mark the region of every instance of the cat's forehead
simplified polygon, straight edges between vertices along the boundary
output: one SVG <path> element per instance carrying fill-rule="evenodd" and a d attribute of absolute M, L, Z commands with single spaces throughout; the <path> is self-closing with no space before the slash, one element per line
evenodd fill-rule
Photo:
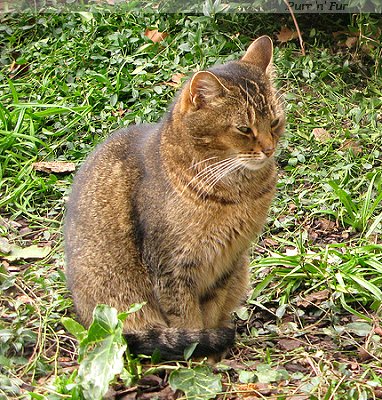
<path fill-rule="evenodd" d="M 255 114 L 264 117 L 272 116 L 272 109 L 270 99 L 270 91 L 271 85 L 268 77 L 257 69 L 243 63 L 237 62 L 232 62 L 227 64 L 215 67 L 209 70 L 225 81 L 227 85 L 236 89 L 235 93 L 239 94 L 239 101 L 246 104 L 248 110 L 252 109 Z"/>

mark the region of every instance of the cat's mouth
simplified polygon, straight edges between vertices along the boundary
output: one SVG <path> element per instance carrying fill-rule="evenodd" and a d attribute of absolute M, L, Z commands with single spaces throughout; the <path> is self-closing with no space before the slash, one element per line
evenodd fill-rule
<path fill-rule="evenodd" d="M 255 155 L 241 154 L 238 155 L 238 159 L 241 165 L 246 168 L 254 171 L 263 168 L 272 157 L 267 157 L 264 153 L 260 153 Z"/>

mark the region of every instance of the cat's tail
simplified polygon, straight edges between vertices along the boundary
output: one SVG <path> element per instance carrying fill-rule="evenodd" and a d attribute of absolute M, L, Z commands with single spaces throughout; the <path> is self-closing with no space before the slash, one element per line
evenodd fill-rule
<path fill-rule="evenodd" d="M 125 335 L 130 351 L 135 354 L 139 354 L 152 355 L 155 351 L 159 351 L 160 357 L 165 360 L 177 360 L 184 359 L 184 351 L 192 345 L 197 343 L 191 357 L 199 358 L 222 354 L 233 345 L 235 337 L 235 329 L 230 327 L 210 329 L 198 330 L 193 330 L 176 328 L 150 329 L 146 331 L 132 332 L 126 333 Z"/>

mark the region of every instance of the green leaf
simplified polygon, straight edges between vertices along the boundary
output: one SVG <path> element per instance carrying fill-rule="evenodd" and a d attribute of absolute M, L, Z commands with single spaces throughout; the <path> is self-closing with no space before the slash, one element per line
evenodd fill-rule
<path fill-rule="evenodd" d="M 97 306 L 94 310 L 93 315 L 93 322 L 89 328 L 87 340 L 91 342 L 92 341 L 96 341 L 105 338 L 109 335 L 113 333 L 119 322 L 117 312 L 118 311 L 114 308 L 102 304 Z"/>
<path fill-rule="evenodd" d="M 16 245 L 12 245 L 10 254 L 2 256 L 5 259 L 9 261 L 13 261 L 21 259 L 42 259 L 46 257 L 51 251 L 51 246 L 39 247 L 37 245 L 33 245 L 28 247 L 23 248 Z"/>
<path fill-rule="evenodd" d="M 96 343 L 94 347 L 88 352 L 86 357 L 80 364 L 78 375 L 78 382 L 82 389 L 85 399 L 90 400 L 101 400 L 106 392 L 112 379 L 123 370 L 124 360 L 123 356 L 127 347 L 122 338 L 121 334 L 115 333 Z"/>
<path fill-rule="evenodd" d="M 85 399 L 90 400 L 96 400 L 101 399 L 108 389 L 110 382 L 114 379 L 115 375 L 122 372 L 124 364 L 124 354 L 127 348 L 126 342 L 123 336 L 123 326 L 117 315 L 117 310 L 107 305 L 98 305 L 93 312 L 93 321 L 86 335 L 80 343 L 80 358 L 81 360 L 76 381 L 81 387 Z"/>
<path fill-rule="evenodd" d="M 78 13 L 81 17 L 84 22 L 89 22 L 94 19 L 94 17 L 93 13 L 90 12 L 80 11 Z"/>
<path fill-rule="evenodd" d="M 256 381 L 256 374 L 254 371 L 250 371 L 242 370 L 239 373 L 239 381 L 242 383 L 252 383 Z"/>
<path fill-rule="evenodd" d="M 87 332 L 85 328 L 83 326 L 73 319 L 68 317 L 61 317 L 61 322 L 69 333 L 70 333 L 74 336 L 80 341 L 86 336 Z"/>
<path fill-rule="evenodd" d="M 173 390 L 182 390 L 185 394 L 188 400 L 206 400 L 215 398 L 218 393 L 222 392 L 221 375 L 219 374 L 215 375 L 209 367 L 205 366 L 198 366 L 193 369 L 181 369 L 173 371 L 170 375 L 169 380 L 170 385 Z"/>
<path fill-rule="evenodd" d="M 198 344 L 198 342 L 194 342 L 196 343 L 193 343 L 189 346 L 185 348 L 184 353 L 184 359 L 186 360 L 190 359 L 194 351 Z"/>
<path fill-rule="evenodd" d="M 277 382 L 279 381 L 288 379 L 289 375 L 289 374 L 286 370 L 280 369 L 281 370 L 272 369 L 271 365 L 265 364 L 261 364 L 257 366 L 257 370 L 256 375 L 260 383 L 266 383 Z"/>
<path fill-rule="evenodd" d="M 373 327 L 369 324 L 364 322 L 353 322 L 355 323 L 350 323 L 346 325 L 346 330 L 357 335 L 361 337 L 365 337 L 369 335 Z"/>
<path fill-rule="evenodd" d="M 147 303 L 145 302 L 141 302 L 143 303 L 136 303 L 132 304 L 128 310 L 124 312 L 119 313 L 118 315 L 118 319 L 123 322 L 125 321 L 128 316 L 129 315 L 138 311 Z"/>

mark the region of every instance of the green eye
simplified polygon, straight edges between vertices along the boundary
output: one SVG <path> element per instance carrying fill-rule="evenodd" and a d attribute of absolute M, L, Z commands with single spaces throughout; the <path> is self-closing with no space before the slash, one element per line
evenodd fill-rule
<path fill-rule="evenodd" d="M 236 128 L 238 129 L 238 130 L 243 133 L 248 134 L 252 133 L 252 129 L 249 127 L 245 126 L 241 126 Z"/>

